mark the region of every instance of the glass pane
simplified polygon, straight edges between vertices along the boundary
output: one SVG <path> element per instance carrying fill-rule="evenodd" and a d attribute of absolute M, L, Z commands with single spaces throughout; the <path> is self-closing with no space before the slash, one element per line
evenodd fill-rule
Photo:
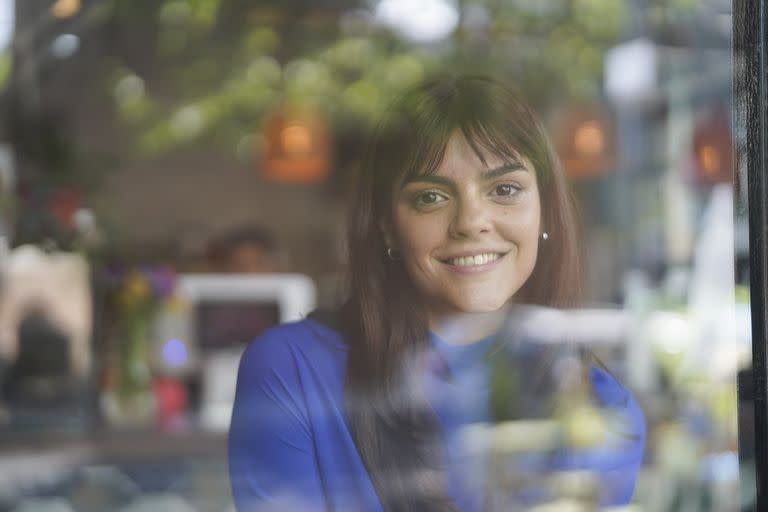
<path fill-rule="evenodd" d="M 347 0 L 259 2 L 240 0 L 24 0 L 1 0 L 0 47 L 0 232 L 4 245 L 0 272 L 0 510 L 243 510 L 274 505 L 289 510 L 565 510 L 730 511 L 750 509 L 756 500 L 750 395 L 752 350 L 747 176 L 753 165 L 739 151 L 748 137 L 748 110 L 733 111 L 743 86 L 733 75 L 759 52 L 732 32 L 732 6 L 726 0 Z"/>

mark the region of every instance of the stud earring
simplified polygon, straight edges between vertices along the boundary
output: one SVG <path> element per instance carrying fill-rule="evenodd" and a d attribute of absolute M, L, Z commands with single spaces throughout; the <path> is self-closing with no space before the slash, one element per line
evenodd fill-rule
<path fill-rule="evenodd" d="M 542 236 L 542 239 L 546 241 L 547 240 L 549 239 L 549 236 L 547 232 L 543 232 L 541 236 Z"/>

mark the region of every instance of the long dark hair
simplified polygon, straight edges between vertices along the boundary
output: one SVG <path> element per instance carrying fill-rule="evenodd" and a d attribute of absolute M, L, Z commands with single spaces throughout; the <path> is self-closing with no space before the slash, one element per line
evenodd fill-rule
<path fill-rule="evenodd" d="M 389 109 L 372 136 L 353 191 L 348 220 L 349 275 L 350 294 L 342 315 L 349 346 L 345 392 L 349 428 L 382 503 L 386 511 L 419 510 L 450 510 L 454 508 L 446 495 L 437 421 L 417 387 L 406 382 L 411 356 L 425 349 L 429 333 L 423 304 L 402 263 L 388 259 L 380 225 L 392 221 L 392 195 L 401 181 L 415 175 L 434 172 L 441 163 L 450 136 L 459 129 L 480 159 L 489 153 L 508 161 L 526 157 L 535 168 L 542 208 L 542 227 L 551 235 L 540 247 L 533 273 L 515 297 L 516 302 L 562 307 L 575 306 L 580 292 L 580 254 L 572 201 L 556 155 L 541 122 L 529 107 L 502 83 L 485 77 L 464 75 L 436 77 L 406 94 Z"/>

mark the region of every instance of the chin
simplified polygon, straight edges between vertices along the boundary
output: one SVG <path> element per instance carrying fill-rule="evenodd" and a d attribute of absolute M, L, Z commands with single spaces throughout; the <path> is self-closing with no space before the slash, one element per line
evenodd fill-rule
<path fill-rule="evenodd" d="M 461 301 L 455 304 L 456 308 L 461 312 L 466 313 L 489 313 L 497 311 L 504 307 L 507 303 L 507 299 L 488 300 L 488 298 L 484 298 L 483 300 L 473 301 Z"/>

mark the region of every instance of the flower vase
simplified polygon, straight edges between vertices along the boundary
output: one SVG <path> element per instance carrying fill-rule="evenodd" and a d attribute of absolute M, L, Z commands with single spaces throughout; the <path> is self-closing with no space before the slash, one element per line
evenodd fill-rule
<path fill-rule="evenodd" d="M 155 413 L 155 403 L 152 388 L 152 380 L 149 361 L 152 318 L 152 314 L 147 311 L 143 311 L 130 317 L 126 323 L 121 341 L 119 381 L 116 396 L 116 422 L 120 425 L 128 427 L 145 427 L 153 424 Z"/>

